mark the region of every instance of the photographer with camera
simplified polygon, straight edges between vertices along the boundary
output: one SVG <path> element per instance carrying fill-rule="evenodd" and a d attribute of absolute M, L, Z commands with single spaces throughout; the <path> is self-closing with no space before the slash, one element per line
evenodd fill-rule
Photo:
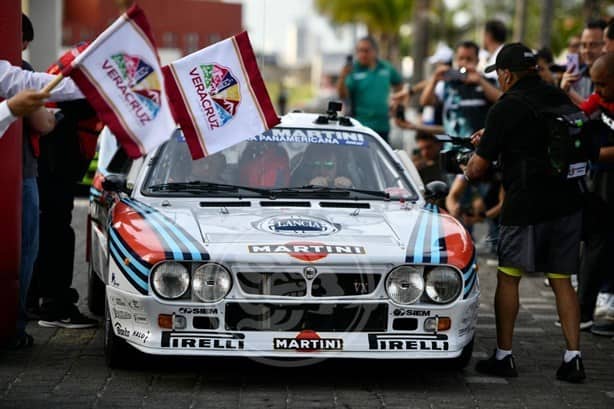
<path fill-rule="evenodd" d="M 488 171 L 493 161 L 498 161 L 502 171 L 502 182 L 506 193 L 502 209 L 498 251 L 499 262 L 495 300 L 497 347 L 491 358 L 477 362 L 476 370 L 486 374 L 514 378 L 519 375 L 512 355 L 512 338 L 519 307 L 519 282 L 524 272 L 542 271 L 547 274 L 556 298 L 557 308 L 567 346 L 562 363 L 556 373 L 556 379 L 571 382 L 581 382 L 585 377 L 579 345 L 580 315 L 578 300 L 569 276 L 577 271 L 582 223 L 582 197 L 579 181 L 587 164 L 557 161 L 553 154 L 556 150 L 570 152 L 580 139 L 580 134 L 571 131 L 572 124 L 581 125 L 570 119 L 583 115 L 560 89 L 545 83 L 538 75 L 536 58 L 530 49 L 519 43 L 504 45 L 494 65 L 487 67 L 488 71 L 496 71 L 504 94 L 488 113 L 485 129 L 471 137 L 478 148 L 469 161 L 464 173 L 469 181 L 483 177 Z"/>

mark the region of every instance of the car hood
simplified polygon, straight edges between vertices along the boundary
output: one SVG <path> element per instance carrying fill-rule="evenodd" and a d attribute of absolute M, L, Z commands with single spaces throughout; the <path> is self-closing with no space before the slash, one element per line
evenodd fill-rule
<path fill-rule="evenodd" d="M 151 243 L 162 247 L 158 253 L 173 254 L 173 249 L 164 247 L 174 241 L 174 255 L 181 254 L 188 257 L 218 260 L 233 262 L 252 262 L 254 258 L 271 257 L 280 263 L 297 260 L 310 262 L 321 261 L 344 263 L 367 259 L 369 263 L 396 264 L 407 262 L 422 263 L 438 263 L 447 262 L 463 268 L 472 256 L 473 246 L 470 237 L 462 226 L 447 214 L 441 214 L 435 206 L 423 207 L 398 203 L 373 203 L 369 209 L 345 208 L 275 208 L 252 207 L 247 208 L 215 207 L 202 208 L 196 203 L 175 203 L 171 206 L 147 205 L 134 200 L 121 203 L 126 206 L 120 210 L 136 213 L 131 221 L 115 217 L 114 227 L 121 227 L 133 235 L 137 232 L 154 234 L 158 239 L 152 238 Z M 151 226 L 134 226 L 140 219 Z M 142 246 L 145 240 L 132 237 Z"/>

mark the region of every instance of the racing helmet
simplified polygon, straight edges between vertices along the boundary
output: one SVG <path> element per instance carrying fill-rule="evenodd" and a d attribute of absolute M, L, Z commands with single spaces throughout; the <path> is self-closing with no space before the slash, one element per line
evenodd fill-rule
<path fill-rule="evenodd" d="M 289 182 L 290 175 L 289 166 L 289 159 L 287 151 L 282 147 L 274 143 L 254 141 L 250 141 L 242 153 L 239 162 L 239 177 L 238 184 L 247 186 L 268 188 L 279 187 L 287 187 Z"/>

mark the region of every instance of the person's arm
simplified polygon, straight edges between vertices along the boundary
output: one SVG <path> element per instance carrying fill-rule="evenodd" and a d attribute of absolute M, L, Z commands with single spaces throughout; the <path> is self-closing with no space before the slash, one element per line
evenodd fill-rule
<path fill-rule="evenodd" d="M 445 65 L 441 65 L 436 69 L 434 74 L 428 81 L 421 94 L 420 99 L 420 105 L 424 106 L 429 105 L 437 105 L 437 98 L 435 92 L 436 84 L 443 79 L 444 75 L 451 67 Z"/>
<path fill-rule="evenodd" d="M 28 71 L 12 65 L 7 60 L 0 60 L 0 96 L 4 98 L 9 98 L 26 89 L 41 90 L 56 77 L 46 73 Z M 82 99 L 84 96 L 71 78 L 65 78 L 53 89 L 49 98 L 52 101 L 57 101 L 77 99 Z"/>
<path fill-rule="evenodd" d="M 468 72 L 465 81 L 466 84 L 472 84 L 481 86 L 484 92 L 485 97 L 489 102 L 493 103 L 498 100 L 502 93 L 495 85 L 480 73 L 476 71 L 475 67 L 467 67 Z"/>
<path fill-rule="evenodd" d="M 397 118 L 395 118 L 395 123 L 399 128 L 418 131 L 423 132 L 434 135 L 444 133 L 444 128 L 440 125 L 430 125 L 420 124 Z"/>
<path fill-rule="evenodd" d="M 468 185 L 467 181 L 461 176 L 463 175 L 458 175 L 454 180 L 451 186 L 448 194 L 445 199 L 445 203 L 447 211 L 455 218 L 460 218 L 461 214 L 461 198 Z"/>
<path fill-rule="evenodd" d="M 500 154 L 505 122 L 506 108 L 504 103 L 508 101 L 502 101 L 495 104 L 488 113 L 486 120 L 485 128 L 476 132 L 471 138 L 472 143 L 477 146 L 476 152 L 470 159 L 464 171 L 465 178 L 469 181 L 479 180 L 485 176 L 488 172 L 492 162 L 496 160 Z"/>
<path fill-rule="evenodd" d="M 346 85 L 346 80 L 348 76 L 352 70 L 352 65 L 346 64 L 343 68 L 339 76 L 337 83 L 337 92 L 340 99 L 347 99 L 349 95 L 348 89 Z"/>
<path fill-rule="evenodd" d="M 614 163 L 614 146 L 610 147 L 604 147 L 600 148 L 599 153 L 599 162 L 602 163 Z"/>

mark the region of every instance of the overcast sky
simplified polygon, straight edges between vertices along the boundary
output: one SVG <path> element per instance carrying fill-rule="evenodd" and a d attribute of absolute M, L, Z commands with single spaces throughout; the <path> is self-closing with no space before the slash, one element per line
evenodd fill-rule
<path fill-rule="evenodd" d="M 320 16 L 315 12 L 312 0 L 225 0 L 230 2 L 243 4 L 243 24 L 250 34 L 250 38 L 256 50 L 268 53 L 274 52 L 278 53 L 282 52 L 286 46 L 286 39 L 292 24 L 301 19 L 306 19 L 313 32 L 321 36 L 321 43 L 326 51 L 342 51 L 350 45 L 340 45 L 335 40 L 334 33 L 324 18 Z"/>

